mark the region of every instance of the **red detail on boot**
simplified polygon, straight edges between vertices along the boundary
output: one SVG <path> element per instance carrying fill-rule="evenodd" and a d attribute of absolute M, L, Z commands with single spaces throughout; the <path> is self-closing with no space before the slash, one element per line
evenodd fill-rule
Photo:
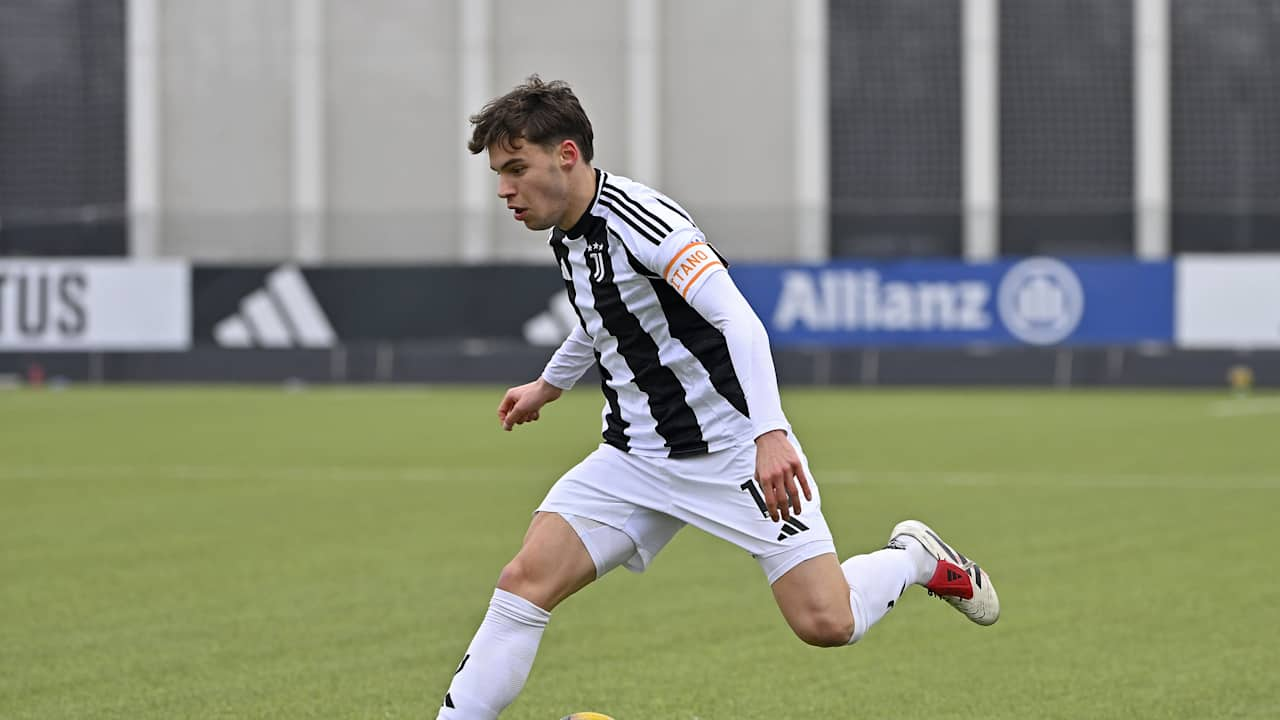
<path fill-rule="evenodd" d="M 969 599 L 973 598 L 973 588 L 970 576 L 960 567 L 947 561 L 940 560 L 933 576 L 926 585 L 927 589 L 940 596 L 949 596 Z"/>

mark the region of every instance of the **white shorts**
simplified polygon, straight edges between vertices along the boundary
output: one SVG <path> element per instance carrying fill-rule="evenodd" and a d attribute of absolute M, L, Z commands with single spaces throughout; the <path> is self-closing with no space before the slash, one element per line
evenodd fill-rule
<path fill-rule="evenodd" d="M 550 490 L 537 511 L 561 513 L 577 531 L 596 563 L 599 577 L 620 564 L 640 573 L 686 523 L 745 549 L 761 564 L 770 584 L 803 561 L 822 554 L 836 552 L 831 534 L 822 513 L 819 490 L 798 443 L 793 439 L 814 496 L 811 502 L 801 498 L 802 513 L 784 522 L 771 520 L 763 510 L 759 486 L 755 481 L 755 443 L 699 456 L 682 458 L 661 458 L 633 455 L 604 444 L 563 475 Z M 623 532 L 635 546 L 625 548 L 621 554 L 605 548 L 591 530 L 601 524 Z"/>

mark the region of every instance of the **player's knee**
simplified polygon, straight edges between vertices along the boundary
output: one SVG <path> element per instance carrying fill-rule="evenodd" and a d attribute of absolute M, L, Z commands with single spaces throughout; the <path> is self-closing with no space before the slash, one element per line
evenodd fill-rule
<path fill-rule="evenodd" d="M 512 559 L 502 570 L 498 579 L 497 588 L 517 595 L 547 610 L 551 610 L 566 597 L 576 590 L 576 587 L 538 563 L 532 562 L 521 554 Z"/>
<path fill-rule="evenodd" d="M 852 613 L 825 612 L 812 614 L 794 628 L 796 635 L 807 644 L 819 647 L 837 647 L 847 645 L 854 632 L 854 622 Z"/>
<path fill-rule="evenodd" d="M 504 566 L 499 576 L 497 584 L 498 588 L 527 598 L 538 584 L 536 574 L 530 566 L 521 556 L 518 555 Z"/>

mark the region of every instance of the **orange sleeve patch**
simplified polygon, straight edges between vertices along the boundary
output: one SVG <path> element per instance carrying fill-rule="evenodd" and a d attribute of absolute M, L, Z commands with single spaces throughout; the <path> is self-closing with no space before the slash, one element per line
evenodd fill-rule
<path fill-rule="evenodd" d="M 673 257 L 664 270 L 665 280 L 686 298 L 699 279 L 703 277 L 708 270 L 718 267 L 723 269 L 723 264 L 705 242 L 693 242 L 683 248 Z"/>

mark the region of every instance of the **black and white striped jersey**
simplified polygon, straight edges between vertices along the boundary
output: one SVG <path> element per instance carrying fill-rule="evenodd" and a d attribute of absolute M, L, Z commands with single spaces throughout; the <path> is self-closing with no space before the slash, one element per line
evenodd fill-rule
<path fill-rule="evenodd" d="M 709 245 L 688 214 L 677 203 L 647 186 L 597 169 L 597 189 L 591 206 L 569 232 L 554 228 L 549 239 L 581 326 L 558 352 L 589 358 L 594 355 L 606 401 L 602 415 L 604 442 L 625 451 L 642 455 L 678 457 L 712 452 L 751 441 L 755 436 L 744 391 L 734 370 L 725 336 L 685 300 L 710 277 L 725 270 L 727 262 Z M 569 386 L 577 379 L 569 370 L 562 385 Z M 553 361 L 544 377 L 555 374 Z"/>

